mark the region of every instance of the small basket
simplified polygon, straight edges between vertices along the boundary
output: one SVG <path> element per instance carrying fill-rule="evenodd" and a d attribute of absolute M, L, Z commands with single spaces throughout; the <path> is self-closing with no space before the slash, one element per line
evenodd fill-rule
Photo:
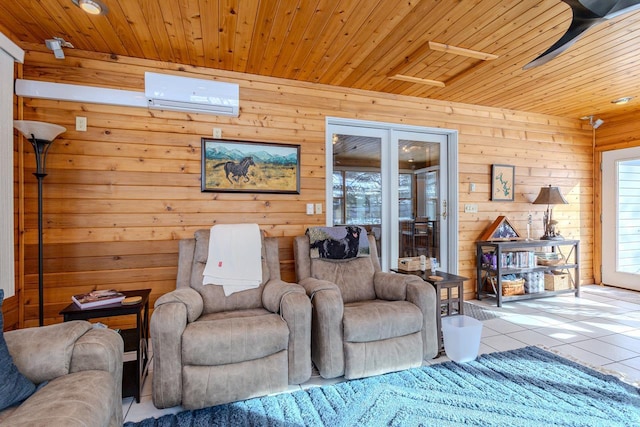
<path fill-rule="evenodd" d="M 538 265 L 547 266 L 553 266 L 561 264 L 564 264 L 564 258 L 561 254 L 553 253 L 546 253 L 536 253 L 537 263 Z"/>
<path fill-rule="evenodd" d="M 570 289 L 572 287 L 569 280 L 569 273 L 550 273 L 552 274 L 544 273 L 544 284 L 545 290 L 550 291 L 554 291 Z"/>
<path fill-rule="evenodd" d="M 502 296 L 523 295 L 525 292 L 524 283 L 525 285 L 525 278 L 518 278 L 514 280 L 503 279 L 501 283 L 502 283 Z M 497 280 L 495 276 L 488 278 L 488 282 L 493 289 L 493 293 L 497 295 Z"/>
<path fill-rule="evenodd" d="M 398 258 L 398 269 L 405 271 L 416 271 L 420 270 L 420 257 L 407 257 L 403 258 Z M 427 261 L 427 269 L 431 268 L 430 267 L 430 263 L 428 258 Z"/>
<path fill-rule="evenodd" d="M 525 279 L 520 278 L 513 280 L 502 280 L 502 296 L 523 295 L 525 292 L 524 287 Z"/>

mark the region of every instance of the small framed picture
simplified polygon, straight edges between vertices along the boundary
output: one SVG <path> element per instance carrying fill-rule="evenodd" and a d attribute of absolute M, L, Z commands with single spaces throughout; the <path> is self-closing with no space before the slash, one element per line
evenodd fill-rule
<path fill-rule="evenodd" d="M 221 192 L 281 193 L 300 194 L 300 145 L 230 140 L 221 140 L 202 138 L 202 191 Z"/>
<path fill-rule="evenodd" d="M 491 187 L 492 191 L 491 198 L 492 201 L 514 201 L 515 173 L 515 166 L 510 165 L 492 164 L 491 183 Z"/>

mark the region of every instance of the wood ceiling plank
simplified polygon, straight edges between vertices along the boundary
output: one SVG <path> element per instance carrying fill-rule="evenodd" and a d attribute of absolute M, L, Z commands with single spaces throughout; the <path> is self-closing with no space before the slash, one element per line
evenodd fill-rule
<path fill-rule="evenodd" d="M 171 22 L 165 22 L 163 16 L 162 7 L 158 0 L 139 0 L 142 12 L 150 32 L 153 36 L 153 41 L 156 47 L 158 54 L 158 59 L 171 62 L 176 62 L 176 58 L 173 49 L 168 32 L 168 27 L 171 27 Z"/>
<path fill-rule="evenodd" d="M 388 37 L 380 43 L 377 49 L 353 66 L 347 76 L 343 71 L 340 77 L 334 80 L 333 84 L 337 83 L 357 88 L 374 90 L 375 84 L 382 79 L 387 85 L 386 75 L 397 63 L 408 56 L 417 46 L 421 46 L 431 39 L 437 39 L 439 35 L 448 30 L 451 16 L 457 16 L 464 13 L 468 10 L 467 5 L 457 4 L 453 7 L 442 2 L 420 2 L 412 12 L 398 25 L 398 29 L 390 33 Z"/>
<path fill-rule="evenodd" d="M 290 46 L 287 45 L 287 39 L 299 14 L 304 15 L 306 11 L 312 10 L 300 0 L 280 0 L 277 13 L 276 14 L 271 32 L 264 55 L 261 67 L 259 71 L 261 75 L 273 75 L 272 72 L 279 58 Z M 306 25 L 306 22 L 303 21 L 299 24 Z"/>
<path fill-rule="evenodd" d="M 202 25 L 198 0 L 178 0 L 178 4 L 180 9 L 180 14 L 184 22 L 184 38 L 186 43 L 187 55 L 190 59 L 190 64 L 203 67 L 206 63 L 203 38 L 202 33 Z"/>
<path fill-rule="evenodd" d="M 296 51 L 303 45 L 304 35 L 308 33 L 310 27 L 314 27 L 314 21 L 318 16 L 318 0 L 312 1 L 300 2 L 292 18 L 280 51 L 277 57 L 273 63 L 269 75 L 283 78 L 286 74 L 286 69 L 290 66 L 292 59 L 295 55 Z M 321 24 L 322 20 L 318 19 Z"/>
<path fill-rule="evenodd" d="M 381 47 L 395 28 L 403 27 L 411 13 L 416 7 L 416 3 L 400 1 L 390 4 L 383 2 L 379 3 L 361 27 L 347 40 L 335 43 L 331 46 L 326 58 L 331 60 L 331 64 L 324 60 L 316 71 L 320 77 L 313 80 L 327 84 L 348 85 L 346 76 L 351 75 L 354 70 L 374 52 L 379 52 Z"/>
<path fill-rule="evenodd" d="M 455 22 L 445 21 L 453 27 L 458 28 L 474 28 L 474 32 L 454 31 L 444 28 L 441 35 L 435 36 L 434 40 L 462 46 L 473 46 L 478 49 L 488 50 L 495 53 L 501 46 L 498 35 L 501 31 L 505 31 L 509 26 L 504 24 L 511 22 L 513 18 L 522 14 L 524 7 L 529 7 L 522 3 L 510 3 L 510 7 L 505 9 L 503 4 L 492 6 L 489 2 L 485 2 L 478 7 L 465 10 L 458 14 Z M 470 67 L 476 63 L 461 57 L 449 57 L 451 58 L 443 68 L 437 71 L 427 74 L 427 66 L 423 64 L 415 64 L 412 74 L 417 76 L 434 78 L 438 80 L 449 81 L 456 75 L 464 74 L 456 78 L 456 82 L 474 70 Z M 397 85 L 388 84 L 381 80 L 373 89 L 405 94 L 414 95 L 414 91 L 420 91 L 426 89 L 405 86 L 400 91 Z M 429 59 L 434 58 L 441 59 L 445 56 L 430 54 Z"/>
<path fill-rule="evenodd" d="M 134 36 L 143 52 L 144 58 L 151 59 L 159 59 L 159 54 L 155 45 L 153 42 L 153 37 L 147 24 L 143 13 L 138 3 L 139 2 L 129 2 L 123 1 L 118 3 L 120 6 L 127 22 L 130 30 Z"/>
<path fill-rule="evenodd" d="M 219 57 L 220 63 L 218 68 L 229 70 L 234 70 L 235 51 L 234 51 L 238 25 L 238 16 L 239 0 L 220 0 L 219 5 Z"/>
<path fill-rule="evenodd" d="M 109 44 L 120 44 L 125 48 L 125 52 L 120 54 L 137 57 L 146 57 L 144 52 L 137 39 L 132 33 L 129 23 L 119 3 L 114 3 L 109 9 L 109 13 L 100 20 L 100 26 L 96 26 L 97 29 L 104 32 Z M 109 30 L 105 28 L 107 25 L 112 28 Z M 110 53 L 118 53 L 116 50 Z"/>
<path fill-rule="evenodd" d="M 218 13 L 218 0 L 199 0 L 199 5 L 200 27 L 203 43 L 205 66 L 213 68 L 219 68 L 220 64 L 219 49 L 219 33 L 220 23 Z"/>
<path fill-rule="evenodd" d="M 246 72 L 255 28 L 258 15 L 260 0 L 243 0 L 241 4 L 239 2 L 238 17 L 236 32 L 233 61 L 233 71 Z"/>
<path fill-rule="evenodd" d="M 498 58 L 499 56 L 488 53 L 465 48 L 457 46 L 429 41 L 428 45 L 431 50 L 433 50 L 453 54 L 481 60 L 484 61 L 488 61 L 493 60 Z"/>
<path fill-rule="evenodd" d="M 287 55 L 288 59 L 279 58 L 274 69 L 274 75 L 286 78 L 294 79 L 301 70 L 306 58 L 310 55 L 312 50 L 319 44 L 323 44 L 318 40 L 327 35 L 327 27 L 336 9 L 340 6 L 340 1 L 330 0 L 318 0 L 307 23 L 304 27 L 304 33 L 301 34 L 296 41 L 291 40 L 289 47 L 290 53 Z"/>
<path fill-rule="evenodd" d="M 307 51 L 300 51 L 301 65 L 296 66 L 297 70 L 293 76 L 296 80 L 306 81 L 317 75 L 317 70 L 320 68 L 318 64 L 326 57 L 331 46 L 342 43 L 347 44 L 349 39 L 352 35 L 362 24 L 378 3 L 375 1 L 368 1 L 363 4 L 359 4 L 352 0 L 343 0 L 335 2 L 333 10 L 329 14 L 324 16 L 326 21 L 319 32 L 311 33 L 306 35 L 309 41 Z"/>
<path fill-rule="evenodd" d="M 161 10 L 162 18 L 174 58 L 176 62 L 187 64 L 192 63 L 191 55 L 191 50 L 189 49 L 186 35 L 185 26 L 189 24 L 189 20 L 185 19 L 182 13 L 182 9 L 179 1 L 172 1 L 164 4 Z"/>
<path fill-rule="evenodd" d="M 23 8 L 21 3 L 17 2 L 0 2 L 0 14 L 3 18 L 2 23 L 9 31 L 19 38 L 20 42 L 33 43 L 41 43 L 50 36 L 49 32 L 45 28 L 47 22 L 40 24 L 28 11 Z"/>
<path fill-rule="evenodd" d="M 261 0 L 259 4 L 259 10 L 257 15 L 256 24 L 253 34 L 253 38 L 249 54 L 249 58 L 247 64 L 247 72 L 251 74 L 259 74 L 270 37 L 271 32 L 273 29 L 275 12 L 278 10 L 279 0 Z"/>

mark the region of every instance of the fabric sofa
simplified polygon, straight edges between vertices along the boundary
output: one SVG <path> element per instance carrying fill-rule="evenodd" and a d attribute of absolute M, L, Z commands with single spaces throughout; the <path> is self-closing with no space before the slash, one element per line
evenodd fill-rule
<path fill-rule="evenodd" d="M 21 374 L 39 387 L 33 394 L 17 406 L 9 407 L 0 413 L 0 426 L 93 427 L 114 427 L 122 425 L 122 374 L 123 340 L 116 331 L 108 329 L 94 329 L 89 321 L 73 321 L 53 325 L 9 331 L 4 333 L 7 346 L 15 364 Z"/>
<path fill-rule="evenodd" d="M 152 395 L 154 405 L 159 408 L 181 405 L 185 408 L 192 409 L 216 405 L 286 390 L 289 384 L 299 384 L 309 380 L 311 373 L 310 345 L 311 327 L 311 305 L 302 286 L 281 281 L 277 238 L 262 238 L 262 283 L 259 287 L 225 296 L 221 285 L 203 285 L 203 273 L 208 255 L 210 230 L 198 230 L 194 239 L 180 240 L 177 282 L 177 289 L 160 297 L 156 302 L 150 325 L 153 353 L 153 366 Z"/>
<path fill-rule="evenodd" d="M 341 260 L 330 260 L 319 258 L 311 258 L 309 236 L 296 236 L 294 243 L 297 282 L 304 287 L 312 302 L 312 359 L 323 378 L 332 378 L 344 375 L 346 379 L 360 378 L 420 366 L 423 360 L 435 357 L 438 351 L 436 320 L 436 297 L 434 288 L 416 276 L 382 272 L 378 258 L 374 237 L 369 235 L 370 256 Z"/>

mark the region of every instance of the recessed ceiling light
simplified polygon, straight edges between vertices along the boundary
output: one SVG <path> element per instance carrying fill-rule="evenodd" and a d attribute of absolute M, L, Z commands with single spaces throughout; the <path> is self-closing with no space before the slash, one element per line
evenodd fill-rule
<path fill-rule="evenodd" d="M 101 1 L 97 0 L 71 0 L 74 4 L 87 13 L 93 15 L 103 15 L 108 13 L 108 9 Z"/>
<path fill-rule="evenodd" d="M 631 99 L 632 101 L 633 97 L 624 97 L 611 101 L 611 103 L 618 105 L 622 105 L 628 103 Z"/>

